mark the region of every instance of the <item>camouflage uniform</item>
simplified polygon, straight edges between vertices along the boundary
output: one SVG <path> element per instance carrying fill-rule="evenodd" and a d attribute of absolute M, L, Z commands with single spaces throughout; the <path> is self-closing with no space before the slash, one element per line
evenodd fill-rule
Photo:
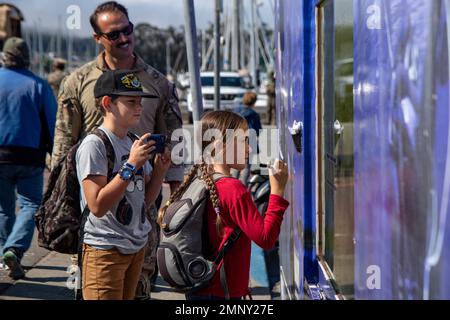
<path fill-rule="evenodd" d="M 52 168 L 68 152 L 69 148 L 90 133 L 102 123 L 102 116 L 95 104 L 94 91 L 94 85 L 100 76 L 107 68 L 104 58 L 104 51 L 95 60 L 81 67 L 63 80 L 58 98 L 58 109 L 55 133 L 55 139 L 52 158 Z M 163 75 L 147 64 L 135 54 L 136 60 L 133 69 L 137 74 L 145 91 L 158 93 L 159 99 L 142 99 L 143 110 L 140 122 L 132 131 L 139 135 L 147 133 L 155 133 L 168 135 L 169 140 L 174 130 L 182 127 L 182 119 L 175 86 L 166 79 Z M 136 294 L 141 295 L 150 295 L 149 281 L 155 269 L 156 260 L 155 256 L 156 248 L 158 243 L 157 228 L 154 222 L 155 218 L 151 218 L 153 229 L 149 236 L 148 251 L 145 260 L 138 291 L 145 290 Z M 166 182 L 183 181 L 184 167 L 172 165 L 166 176 Z M 154 217 L 156 209 L 149 209 Z"/>
<path fill-rule="evenodd" d="M 147 208 L 147 217 L 149 220 L 153 230 L 149 233 L 149 239 L 147 245 L 145 249 L 145 254 L 142 272 L 141 273 L 136 293 L 136 298 L 145 300 L 150 298 L 151 285 L 151 279 L 156 271 L 157 264 L 156 255 L 157 251 L 157 247 L 159 243 L 159 238 L 160 228 L 157 222 L 157 207 L 153 204 Z"/>

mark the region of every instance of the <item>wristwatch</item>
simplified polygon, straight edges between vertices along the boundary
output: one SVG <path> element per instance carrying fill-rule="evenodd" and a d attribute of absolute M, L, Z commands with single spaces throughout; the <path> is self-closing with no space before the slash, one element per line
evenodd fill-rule
<path fill-rule="evenodd" d="M 122 167 L 119 172 L 119 175 L 122 180 L 126 181 L 130 181 L 134 176 L 136 172 L 136 167 L 127 162 L 122 166 Z"/>

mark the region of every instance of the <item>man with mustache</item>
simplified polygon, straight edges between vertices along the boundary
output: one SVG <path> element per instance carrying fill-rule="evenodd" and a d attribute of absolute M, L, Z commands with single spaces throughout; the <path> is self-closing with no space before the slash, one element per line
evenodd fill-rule
<path fill-rule="evenodd" d="M 95 105 L 94 90 L 95 83 L 102 73 L 108 70 L 133 70 L 140 79 L 144 90 L 156 94 L 159 98 L 142 100 L 143 110 L 140 122 L 132 131 L 141 136 L 147 133 L 167 135 L 169 141 L 174 130 L 182 127 L 182 120 L 176 93 L 176 87 L 166 79 L 163 75 L 143 61 L 134 51 L 135 40 L 133 34 L 134 26 L 129 20 L 127 9 L 116 1 L 111 1 L 99 5 L 89 19 L 94 32 L 93 36 L 97 43 L 102 45 L 105 50 L 99 54 L 96 60 L 88 63 L 75 71 L 63 81 L 58 100 L 58 109 L 52 160 L 52 168 L 66 154 L 71 147 L 101 124 L 102 116 Z M 150 279 L 156 270 L 156 249 L 158 238 L 156 222 L 156 206 L 149 211 L 149 219 L 154 227 L 150 233 L 144 265 L 137 291 L 137 298 L 150 298 Z M 176 166 L 172 164 L 164 180 L 170 184 L 171 193 L 175 191 L 183 180 L 184 170 L 183 166 Z"/>

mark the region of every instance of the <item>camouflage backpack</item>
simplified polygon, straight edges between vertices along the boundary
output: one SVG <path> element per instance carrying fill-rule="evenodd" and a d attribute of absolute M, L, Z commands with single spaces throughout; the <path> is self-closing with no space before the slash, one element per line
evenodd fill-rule
<path fill-rule="evenodd" d="M 89 212 L 88 206 L 82 211 L 80 205 L 80 186 L 77 175 L 76 168 L 76 154 L 81 142 L 81 141 L 70 149 L 66 156 L 61 159 L 51 172 L 49 177 L 48 186 L 44 196 L 43 201 L 35 216 L 35 220 L 38 232 L 38 245 L 49 250 L 69 254 L 76 254 L 79 250 L 79 244 L 83 236 L 84 222 Z M 96 129 L 93 133 L 99 137 L 105 146 L 108 160 L 108 182 L 112 177 L 112 173 L 114 166 L 115 156 L 113 147 L 105 132 L 100 129 Z M 128 135 L 133 141 L 137 137 L 130 132 Z"/>

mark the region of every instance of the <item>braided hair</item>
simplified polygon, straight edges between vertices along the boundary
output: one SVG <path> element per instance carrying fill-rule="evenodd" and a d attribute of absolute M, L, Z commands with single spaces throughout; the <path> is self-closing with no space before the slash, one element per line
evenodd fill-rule
<path fill-rule="evenodd" d="M 182 195 L 186 190 L 197 175 L 198 169 L 199 169 L 199 165 L 194 165 L 187 177 L 177 190 L 173 193 L 171 195 L 169 200 L 159 211 L 158 215 L 157 222 L 161 227 L 161 228 L 165 228 L 166 226 L 163 221 L 164 216 L 166 211 L 171 204 L 180 199 Z"/>
<path fill-rule="evenodd" d="M 199 164 L 194 165 L 181 186 L 171 196 L 168 202 L 160 209 L 157 221 L 161 228 L 166 228 L 163 219 L 166 211 L 170 205 L 179 200 L 195 178 L 198 177 L 204 181 L 209 192 L 210 200 L 214 208 L 216 215 L 216 229 L 219 236 L 223 236 L 223 222 L 221 216 L 221 209 L 219 197 L 212 173 L 211 166 L 206 163 L 204 160 Z M 231 129 L 237 130 L 244 127 L 248 127 L 245 119 L 236 113 L 228 111 L 212 111 L 214 112 L 209 112 L 201 119 L 202 127 L 202 138 L 205 132 L 210 129 L 218 129 L 222 134 L 224 145 L 226 142 L 226 130 Z M 210 142 L 203 141 L 202 146 L 202 154 Z"/>
<path fill-rule="evenodd" d="M 202 181 L 203 179 L 206 183 L 207 188 L 209 192 L 209 196 L 212 203 L 215 211 L 216 213 L 216 229 L 219 236 L 223 236 L 223 223 L 220 214 L 220 202 L 217 191 L 215 183 L 213 178 L 208 171 L 208 167 L 209 166 L 204 163 L 203 162 L 200 166 L 202 177 Z"/>

